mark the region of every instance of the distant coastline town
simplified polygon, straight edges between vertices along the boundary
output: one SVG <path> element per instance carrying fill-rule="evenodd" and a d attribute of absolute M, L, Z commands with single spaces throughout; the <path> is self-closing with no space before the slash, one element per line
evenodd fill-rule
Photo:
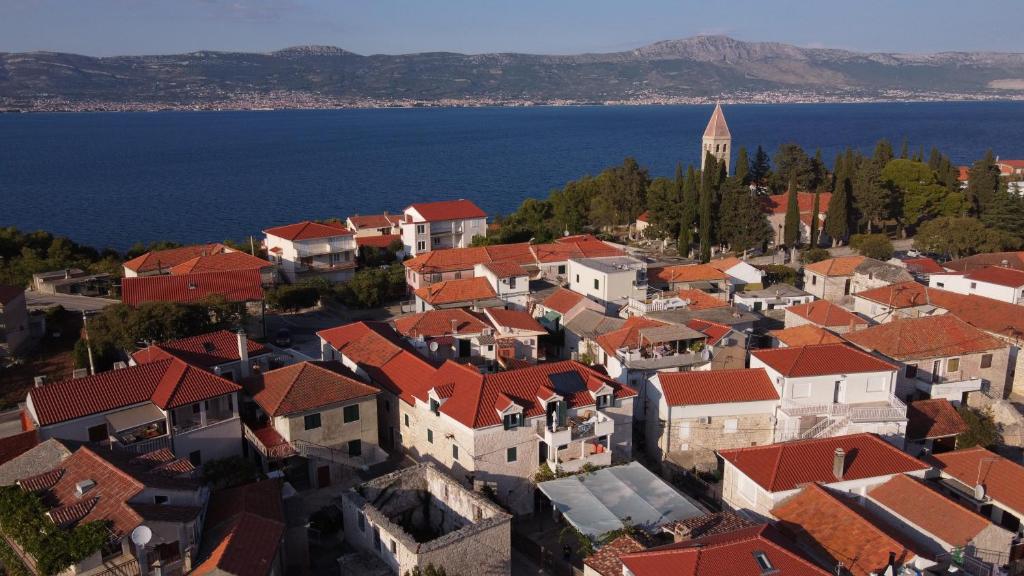
<path fill-rule="evenodd" d="M 1024 575 L 1024 249 L 1024 161 L 988 153 L 968 166 L 955 166 L 941 150 L 881 140 L 869 155 L 848 148 L 831 162 L 792 143 L 775 151 L 735 149 L 725 107 L 717 104 L 699 140 L 701 155 L 669 177 L 654 178 L 633 158 L 524 203 L 507 217 L 492 218 L 469 199 L 416 202 L 392 212 L 263 225 L 260 237 L 183 246 L 170 243 L 100 251 L 42 231 L 0 228 L 0 556 L 5 574 L 116 576 L 127 574 L 489 576 L 580 574 L 590 576 Z"/>

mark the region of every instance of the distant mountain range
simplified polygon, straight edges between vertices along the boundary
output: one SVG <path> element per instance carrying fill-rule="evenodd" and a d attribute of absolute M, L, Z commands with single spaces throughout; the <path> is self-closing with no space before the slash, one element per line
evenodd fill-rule
<path fill-rule="evenodd" d="M 567 55 L 426 53 L 364 56 L 335 47 L 313 46 L 290 48 L 270 53 L 200 52 L 179 55 L 96 57 L 50 52 L 0 53 L 0 109 L 87 109 L 91 108 L 290 107 L 473 104 L 696 102 L 714 100 L 757 101 L 997 98 L 1024 98 L 1024 53 L 947 52 L 928 54 L 864 53 L 833 49 L 804 48 L 778 43 L 742 42 L 725 36 L 702 36 L 666 41 L 625 52 Z"/>

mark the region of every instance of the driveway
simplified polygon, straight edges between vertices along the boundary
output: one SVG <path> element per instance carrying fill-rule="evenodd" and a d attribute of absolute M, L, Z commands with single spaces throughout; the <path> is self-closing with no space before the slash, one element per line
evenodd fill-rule
<path fill-rule="evenodd" d="M 33 291 L 25 291 L 27 308 L 32 309 L 44 309 L 59 305 L 68 310 L 82 312 L 80 311 L 94 312 L 99 311 L 111 305 L 120 303 L 113 299 L 66 294 L 44 294 Z"/>

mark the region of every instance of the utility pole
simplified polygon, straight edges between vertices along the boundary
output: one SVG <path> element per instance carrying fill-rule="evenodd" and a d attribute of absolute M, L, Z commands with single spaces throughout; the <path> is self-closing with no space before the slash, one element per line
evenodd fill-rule
<path fill-rule="evenodd" d="M 83 327 L 87 349 L 89 363 L 90 375 L 95 375 L 95 368 L 94 361 L 89 334 L 87 322 L 87 314 L 85 310 L 82 311 Z"/>

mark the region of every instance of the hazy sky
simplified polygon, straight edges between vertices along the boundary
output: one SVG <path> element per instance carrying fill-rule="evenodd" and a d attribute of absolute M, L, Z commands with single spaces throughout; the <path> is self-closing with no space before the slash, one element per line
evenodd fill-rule
<path fill-rule="evenodd" d="M 822 46 L 861 50 L 922 52 L 946 50 L 1024 51 L 1020 38 L 1021 0 L 732 0 L 725 2 L 678 0 L 87 0 L 0 0 L 0 51 L 52 50 L 97 55 L 172 53 L 202 50 L 268 51 L 294 45 L 329 44 L 365 54 L 428 51 L 570 53 L 626 50 L 659 40 L 702 34 L 725 34 L 744 40 L 779 41 L 805 46 Z"/>

